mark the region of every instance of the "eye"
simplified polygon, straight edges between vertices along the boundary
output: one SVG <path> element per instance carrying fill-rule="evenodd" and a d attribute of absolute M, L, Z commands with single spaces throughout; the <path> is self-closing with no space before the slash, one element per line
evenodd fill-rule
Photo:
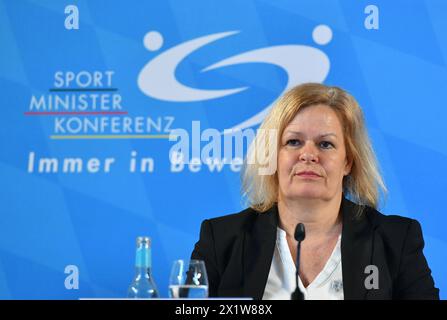
<path fill-rule="evenodd" d="M 332 143 L 328 141 L 323 141 L 319 143 L 319 146 L 324 149 L 327 149 L 334 148 L 334 147 L 333 143 Z"/>
<path fill-rule="evenodd" d="M 295 147 L 300 145 L 300 141 L 297 139 L 291 139 L 287 140 L 287 141 L 285 145 L 287 146 L 290 146 Z"/>

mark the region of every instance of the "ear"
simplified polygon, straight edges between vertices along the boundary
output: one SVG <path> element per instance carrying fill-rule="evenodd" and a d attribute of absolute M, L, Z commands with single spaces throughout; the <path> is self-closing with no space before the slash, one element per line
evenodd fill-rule
<path fill-rule="evenodd" d="M 353 163 L 352 159 L 350 159 L 346 158 L 345 162 L 345 166 L 344 175 L 345 176 L 349 175 L 351 171 Z"/>

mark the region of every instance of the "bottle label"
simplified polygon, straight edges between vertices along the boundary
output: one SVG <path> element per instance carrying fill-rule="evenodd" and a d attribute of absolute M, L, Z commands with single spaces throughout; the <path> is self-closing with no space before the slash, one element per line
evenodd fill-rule
<path fill-rule="evenodd" d="M 135 263 L 136 267 L 147 268 L 151 268 L 151 250 L 148 248 L 138 248 L 136 252 L 136 259 Z"/>

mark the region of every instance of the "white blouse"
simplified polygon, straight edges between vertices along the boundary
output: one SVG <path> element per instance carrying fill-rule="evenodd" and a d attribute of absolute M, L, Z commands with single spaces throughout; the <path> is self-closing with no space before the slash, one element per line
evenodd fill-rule
<path fill-rule="evenodd" d="M 295 291 L 296 283 L 296 267 L 287 243 L 285 231 L 277 227 L 277 239 L 271 266 L 267 282 L 262 299 L 269 300 L 289 300 L 293 291 Z M 323 269 L 313 281 L 305 288 L 300 278 L 299 280 L 299 286 L 304 295 L 305 300 L 344 300 L 342 273 L 341 252 L 341 234 L 330 257 L 326 263 Z"/>

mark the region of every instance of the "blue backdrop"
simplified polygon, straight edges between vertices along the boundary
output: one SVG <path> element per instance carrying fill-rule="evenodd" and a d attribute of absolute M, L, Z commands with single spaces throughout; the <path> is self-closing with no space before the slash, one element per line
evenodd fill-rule
<path fill-rule="evenodd" d="M 200 223 L 203 219 L 240 211 L 244 206 L 241 199 L 238 166 L 210 167 L 206 165 L 173 168 L 169 160 L 169 151 L 173 143 L 166 138 L 172 128 L 183 128 L 191 132 L 191 121 L 200 121 L 201 129 L 214 128 L 218 130 L 245 125 L 257 126 L 265 110 L 286 88 L 304 81 L 316 81 L 340 86 L 351 92 L 361 104 L 389 192 L 381 212 L 416 218 L 421 222 L 426 242 L 425 253 L 442 296 L 446 299 L 447 277 L 444 272 L 447 259 L 446 218 L 443 201 L 447 187 L 447 144 L 442 137 L 445 133 L 447 78 L 446 62 L 447 56 L 447 2 L 442 0 L 390 1 L 386 0 L 232 1 L 130 1 L 0 0 L 0 178 L 0 298 L 49 299 L 69 299 L 103 297 L 125 297 L 127 288 L 132 279 L 136 236 L 147 235 L 153 238 L 153 272 L 162 296 L 167 297 L 169 270 L 173 260 L 189 256 L 198 238 Z M 67 289 L 65 269 L 70 265 L 76 266 L 79 273 L 79 288 Z M 139 167 L 143 158 L 145 171 Z"/>

